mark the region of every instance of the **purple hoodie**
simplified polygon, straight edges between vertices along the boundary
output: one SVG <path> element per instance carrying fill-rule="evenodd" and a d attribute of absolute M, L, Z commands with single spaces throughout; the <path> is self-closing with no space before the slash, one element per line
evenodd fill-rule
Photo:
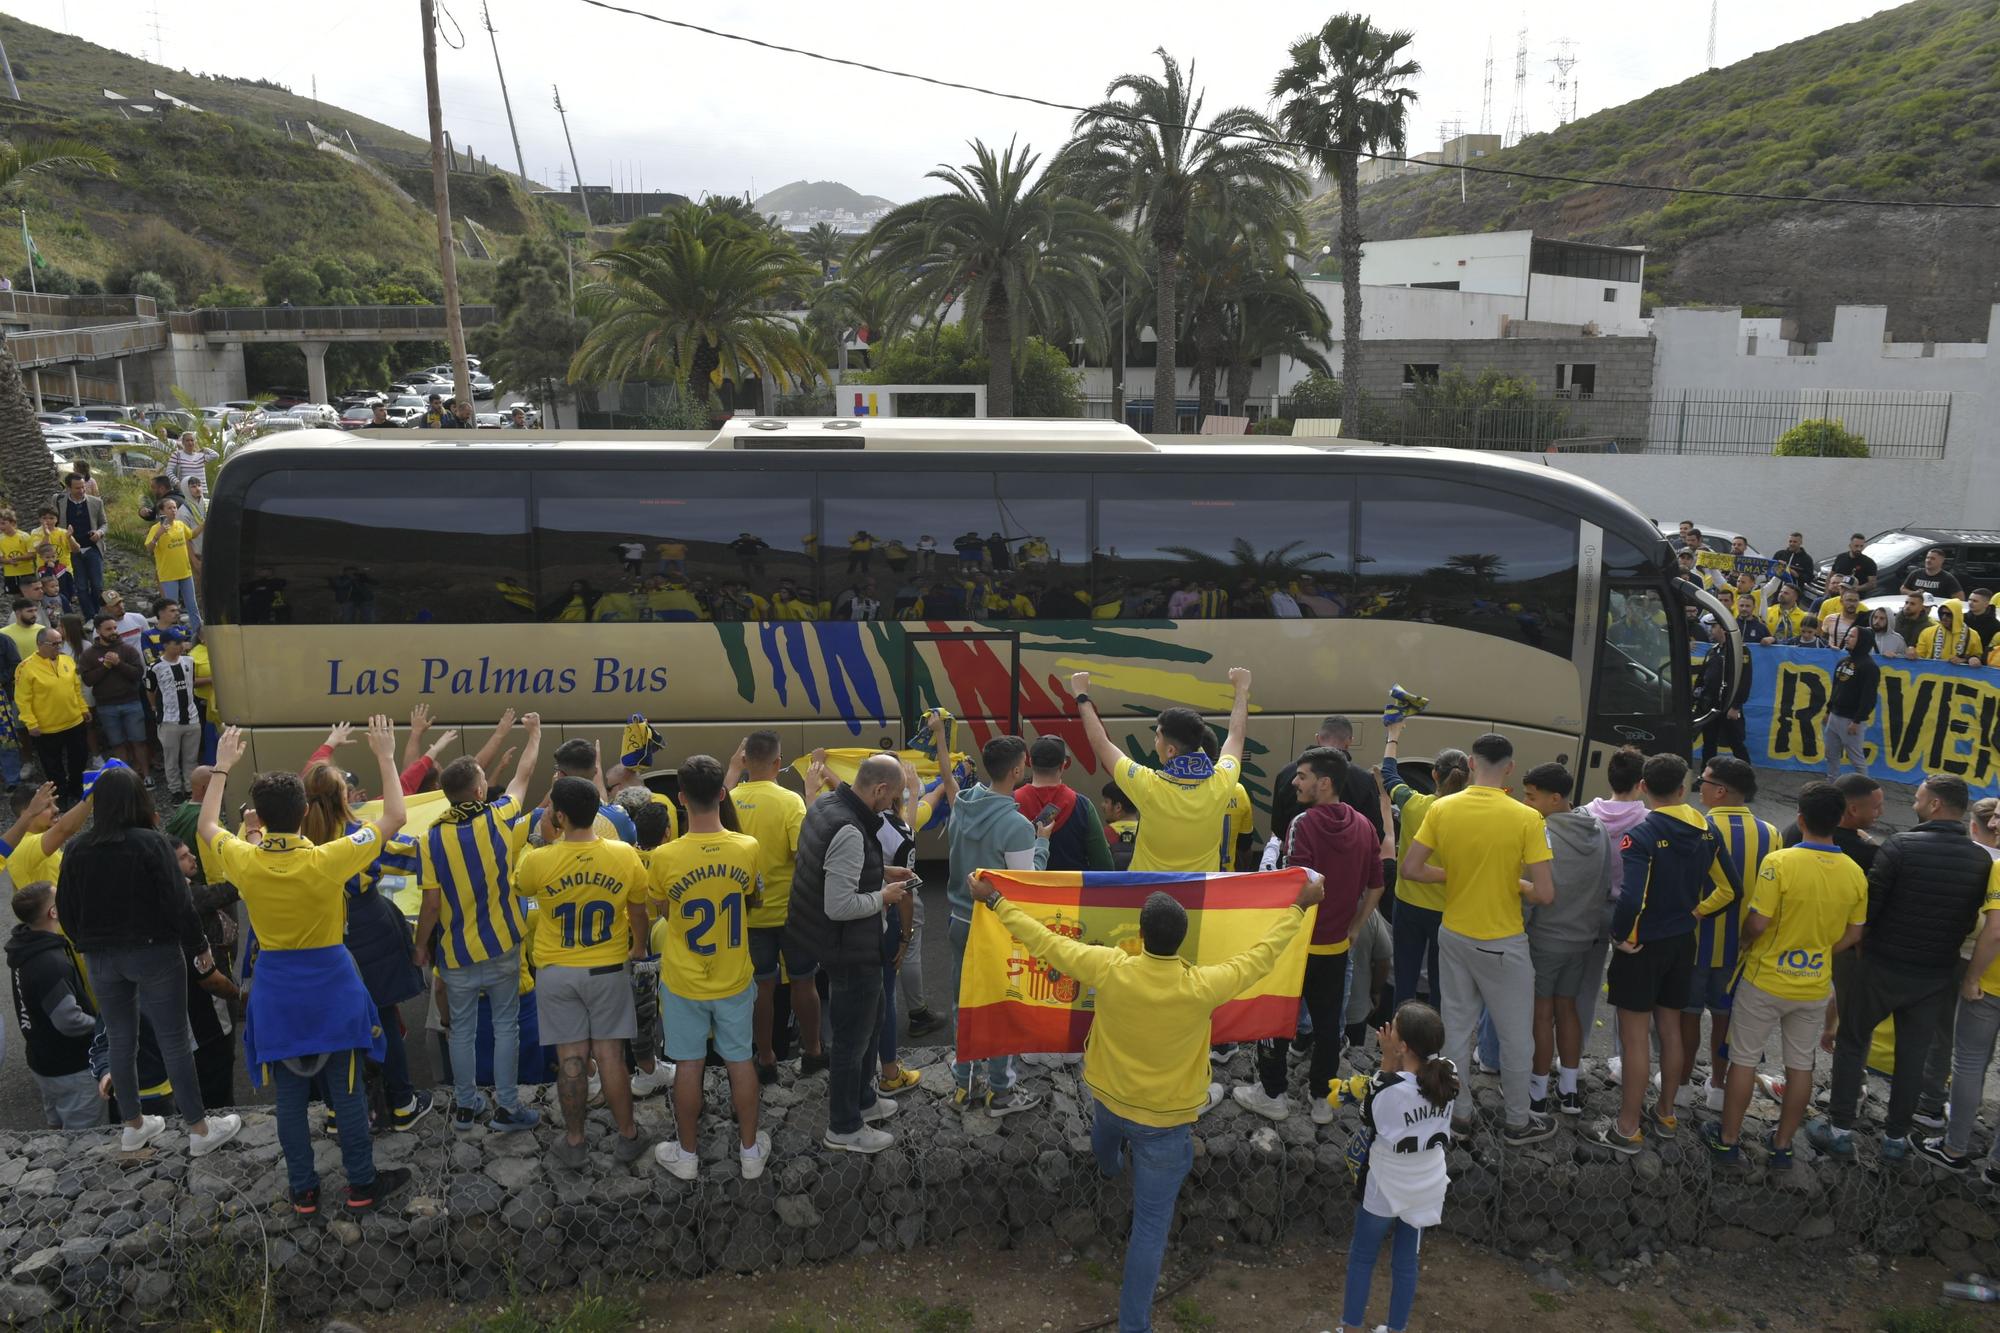
<path fill-rule="evenodd" d="M 1589 802 L 1583 809 L 1604 826 L 1614 848 L 1619 846 L 1625 833 L 1638 824 L 1649 813 L 1641 800 L 1624 801 L 1601 797 Z M 1618 897 L 1622 882 L 1622 858 L 1613 856 L 1611 866 L 1610 898 L 1614 900 Z"/>

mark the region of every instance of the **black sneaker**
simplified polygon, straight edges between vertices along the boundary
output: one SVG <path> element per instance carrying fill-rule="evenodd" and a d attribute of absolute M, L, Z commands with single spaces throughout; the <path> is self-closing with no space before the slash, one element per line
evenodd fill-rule
<path fill-rule="evenodd" d="M 479 1126 L 478 1112 L 469 1106 L 458 1106 L 453 1110 L 452 1127 L 458 1132 L 469 1132 Z"/>
<path fill-rule="evenodd" d="M 1970 1165 L 1969 1155 L 1954 1155 L 1949 1152 L 1942 1137 L 1929 1137 L 1914 1140 L 1914 1151 L 1921 1157 L 1942 1168 L 1955 1173 L 1964 1173 Z"/>
<path fill-rule="evenodd" d="M 1532 1115 L 1546 1115 L 1549 1111 L 1549 1098 L 1545 1095 L 1538 1098 L 1531 1098 L 1530 1109 Z"/>
<path fill-rule="evenodd" d="M 1565 1092 L 1558 1095 L 1558 1108 L 1562 1114 L 1570 1116 L 1580 1116 L 1583 1111 L 1583 1103 L 1579 1092 Z"/>
<path fill-rule="evenodd" d="M 346 1211 L 350 1214 L 374 1211 L 410 1183 L 413 1173 L 409 1168 L 384 1168 L 378 1170 L 374 1181 L 369 1186 L 358 1188 L 350 1184 L 347 1188 Z"/>
<path fill-rule="evenodd" d="M 913 1040 L 928 1035 L 941 1029 L 944 1025 L 944 1020 L 927 1009 L 913 1009 L 909 1017 L 909 1035 Z"/>
<path fill-rule="evenodd" d="M 824 1053 L 816 1055 L 802 1053 L 800 1057 L 800 1078 L 807 1077 L 815 1074 L 827 1072 L 830 1066 L 829 1056 Z"/>
<path fill-rule="evenodd" d="M 1503 1141 L 1509 1146 L 1522 1146 L 1546 1140 L 1556 1134 L 1557 1126 L 1552 1117 L 1532 1112 L 1527 1122 L 1519 1126 L 1509 1125 L 1503 1131 Z"/>
<path fill-rule="evenodd" d="M 757 1066 L 757 1075 L 760 1085 L 771 1086 L 778 1082 L 778 1071 L 775 1063 L 766 1064 L 759 1062 Z"/>
<path fill-rule="evenodd" d="M 312 1216 L 317 1213 L 319 1204 L 319 1193 L 318 1186 L 290 1191 L 289 1198 L 295 1214 L 302 1216 Z"/>
<path fill-rule="evenodd" d="M 393 1128 L 396 1132 L 408 1132 L 433 1109 L 434 1101 L 432 1095 L 426 1091 L 415 1090 L 408 1106 L 393 1109 L 391 1113 Z"/>

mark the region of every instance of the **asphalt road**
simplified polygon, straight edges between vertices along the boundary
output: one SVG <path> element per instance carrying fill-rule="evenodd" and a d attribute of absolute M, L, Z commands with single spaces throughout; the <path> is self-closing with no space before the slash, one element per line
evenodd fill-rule
<path fill-rule="evenodd" d="M 944 923 L 948 915 L 943 886 L 945 867 L 940 863 L 921 866 L 926 922 L 922 943 L 923 973 L 928 998 L 934 1007 L 941 1005 L 948 985 Z M 0 1066 L 0 1130 L 38 1129 L 43 1125 L 37 1093 L 20 1054 L 20 1033 L 10 1017 L 8 1021 L 6 1058 Z M 1795 815 L 1795 796 L 1811 775 L 1767 770 L 1759 775 L 1764 785 L 1752 807 L 1757 814 L 1784 829 Z M 409 1048 L 413 1080 L 421 1088 L 435 1085 L 434 1039 L 426 1033 L 428 1000 L 416 999 L 403 1006 L 404 1022 L 411 1037 Z M 1886 787 L 1884 813 L 1875 831 L 1879 837 L 1915 824 L 1910 802 L 1914 788 L 1891 784 Z M 241 1064 L 240 1046 L 236 1082 L 239 1105 L 265 1104 L 271 1099 L 251 1088 Z M 907 1015 L 907 998 L 900 1006 Z"/>

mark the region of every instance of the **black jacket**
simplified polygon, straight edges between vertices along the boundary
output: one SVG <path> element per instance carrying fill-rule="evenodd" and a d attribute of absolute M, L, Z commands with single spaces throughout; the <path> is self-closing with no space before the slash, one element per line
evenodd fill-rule
<path fill-rule="evenodd" d="M 411 927 L 397 906 L 376 887 L 354 892 L 350 883 L 344 939 L 372 1001 L 379 1007 L 393 1006 L 425 992 L 424 974 L 411 962 L 413 940 Z"/>
<path fill-rule="evenodd" d="M 94 1019 L 97 1014 L 69 943 L 60 933 L 37 930 L 18 924 L 5 943 L 5 956 L 11 970 L 14 1007 L 27 1048 L 26 1059 L 31 1072 L 46 1077 L 58 1077 L 86 1071 L 95 1023 L 91 1023 L 76 1034 L 64 1034 L 55 1016 L 59 1010 Z M 73 998 L 74 1007 L 63 1002 Z"/>
<path fill-rule="evenodd" d="M 1958 961 L 1962 944 L 1974 926 L 1982 906 L 1994 862 L 1983 848 L 1972 841 L 1963 822 L 1932 820 L 1884 840 L 1868 873 L 1869 911 L 1863 946 L 1867 959 L 1913 969 L 1950 969 Z"/>
<path fill-rule="evenodd" d="M 1365 818 L 1380 838 L 1382 831 L 1379 793 L 1370 772 L 1351 760 L 1351 755 L 1346 778 L 1341 791 L 1341 800 Z M 1272 832 L 1283 839 L 1293 819 L 1302 812 L 1293 783 L 1298 767 L 1296 760 L 1282 767 L 1273 783 L 1271 804 Z"/>
<path fill-rule="evenodd" d="M 1697 701 L 1705 708 L 1739 708 L 1748 697 L 1752 680 L 1754 656 L 1746 649 L 1739 656 L 1736 688 L 1728 699 L 1724 699 L 1727 666 L 1726 645 L 1714 645 L 1703 660 L 1697 686 Z"/>
<path fill-rule="evenodd" d="M 208 940 L 177 858 L 166 836 L 154 830 L 125 830 L 105 836 L 90 830 L 67 846 L 57 887 L 58 914 L 66 934 L 77 949 L 86 955 L 95 951 L 176 943 L 191 957 L 208 949 Z"/>
<path fill-rule="evenodd" d="M 827 852 L 837 832 L 851 826 L 861 834 L 863 862 L 858 892 L 875 893 L 883 888 L 884 853 L 878 833 L 883 816 L 871 811 L 844 782 L 836 791 L 810 805 L 800 831 L 786 929 L 787 947 L 799 949 L 820 964 L 835 966 L 880 964 L 882 921 L 877 913 L 850 920 L 835 920 L 827 916 L 825 878 Z"/>
<path fill-rule="evenodd" d="M 1862 629 L 1855 648 L 1839 660 L 1833 670 L 1833 684 L 1829 701 L 1829 712 L 1833 715 L 1851 720 L 1865 722 L 1871 718 L 1875 708 L 1881 670 L 1874 659 L 1874 637 L 1872 631 Z"/>

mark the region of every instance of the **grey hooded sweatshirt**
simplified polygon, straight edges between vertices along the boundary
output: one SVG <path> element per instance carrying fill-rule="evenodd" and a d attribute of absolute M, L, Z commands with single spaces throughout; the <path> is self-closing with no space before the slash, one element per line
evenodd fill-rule
<path fill-rule="evenodd" d="M 1598 819 L 1583 810 L 1566 810 L 1545 820 L 1553 857 L 1554 903 L 1532 907 L 1526 928 L 1532 949 L 1567 953 L 1587 948 L 1602 938 L 1617 846 Z"/>

